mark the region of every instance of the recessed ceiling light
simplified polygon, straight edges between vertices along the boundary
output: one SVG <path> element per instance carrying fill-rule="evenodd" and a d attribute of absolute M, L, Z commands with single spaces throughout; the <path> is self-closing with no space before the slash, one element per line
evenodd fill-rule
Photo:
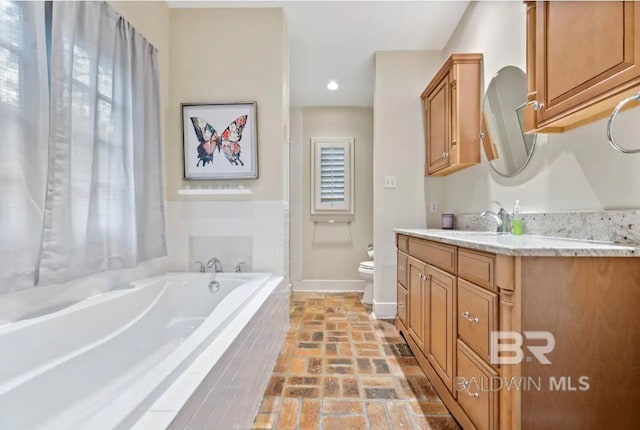
<path fill-rule="evenodd" d="M 333 80 L 332 80 L 328 83 L 327 88 L 332 91 L 333 91 L 337 90 L 339 86 L 338 83 Z"/>

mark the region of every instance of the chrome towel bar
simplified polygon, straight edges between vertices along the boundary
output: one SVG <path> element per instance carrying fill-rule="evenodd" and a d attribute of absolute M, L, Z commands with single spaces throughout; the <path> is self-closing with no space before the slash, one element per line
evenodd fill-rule
<path fill-rule="evenodd" d="M 613 111 L 608 121 L 607 126 L 607 134 L 608 140 L 612 147 L 617 151 L 625 154 L 640 153 L 640 148 L 636 149 L 629 149 L 622 146 L 617 143 L 614 138 L 613 133 L 613 127 L 615 119 L 621 109 L 628 103 L 632 101 L 636 100 L 640 101 L 640 91 L 639 93 L 624 100 L 619 103 Z"/>

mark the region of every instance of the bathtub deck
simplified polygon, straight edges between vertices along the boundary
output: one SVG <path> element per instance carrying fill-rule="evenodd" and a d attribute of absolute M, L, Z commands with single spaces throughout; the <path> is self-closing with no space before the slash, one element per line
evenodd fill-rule
<path fill-rule="evenodd" d="M 290 304 L 290 329 L 267 388 L 258 414 L 255 419 L 253 429 L 303 430 L 312 429 L 335 430 L 360 429 L 460 429 L 419 367 L 405 342 L 391 323 L 371 320 L 365 308 L 360 302 L 360 294 L 348 293 L 339 294 L 293 293 Z"/>

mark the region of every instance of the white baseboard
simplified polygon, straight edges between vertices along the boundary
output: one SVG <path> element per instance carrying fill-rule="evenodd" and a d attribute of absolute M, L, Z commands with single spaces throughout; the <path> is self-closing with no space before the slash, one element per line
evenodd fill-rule
<path fill-rule="evenodd" d="M 292 290 L 295 291 L 321 292 L 363 292 L 365 283 L 364 280 L 302 280 L 300 281 L 293 281 L 293 285 Z"/>
<path fill-rule="evenodd" d="M 397 303 L 395 302 L 377 302 L 374 300 L 373 307 L 373 311 L 372 313 L 375 319 L 392 319 L 396 317 Z"/>

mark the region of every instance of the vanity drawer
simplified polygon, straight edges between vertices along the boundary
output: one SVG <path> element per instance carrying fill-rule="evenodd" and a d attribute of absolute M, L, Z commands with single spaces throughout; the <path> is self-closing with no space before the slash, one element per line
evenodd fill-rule
<path fill-rule="evenodd" d="M 498 387 L 494 387 L 498 374 L 475 355 L 462 341 L 458 340 L 458 352 L 456 388 L 458 390 L 457 397 L 459 403 L 478 430 L 496 430 L 499 416 L 498 411 Z"/>
<path fill-rule="evenodd" d="M 409 254 L 414 257 L 446 271 L 452 273 L 456 274 L 456 256 L 457 254 L 456 247 L 415 238 L 409 238 Z"/>
<path fill-rule="evenodd" d="M 462 339 L 477 353 L 488 362 L 490 361 L 490 333 L 498 328 L 498 295 L 459 278 L 458 280 L 457 303 L 457 317 L 458 337 Z"/>
<path fill-rule="evenodd" d="M 460 248 L 458 252 L 458 275 L 472 282 L 490 289 L 495 290 L 495 255 Z"/>
<path fill-rule="evenodd" d="M 401 284 L 406 287 L 407 285 L 407 270 L 408 256 L 401 252 L 397 252 L 397 281 Z"/>
<path fill-rule="evenodd" d="M 400 320 L 406 327 L 407 325 L 407 306 L 408 292 L 401 284 L 397 284 L 397 315 Z"/>
<path fill-rule="evenodd" d="M 408 236 L 397 234 L 397 248 L 401 251 L 407 253 L 409 252 L 408 244 L 408 240 L 409 240 Z"/>

